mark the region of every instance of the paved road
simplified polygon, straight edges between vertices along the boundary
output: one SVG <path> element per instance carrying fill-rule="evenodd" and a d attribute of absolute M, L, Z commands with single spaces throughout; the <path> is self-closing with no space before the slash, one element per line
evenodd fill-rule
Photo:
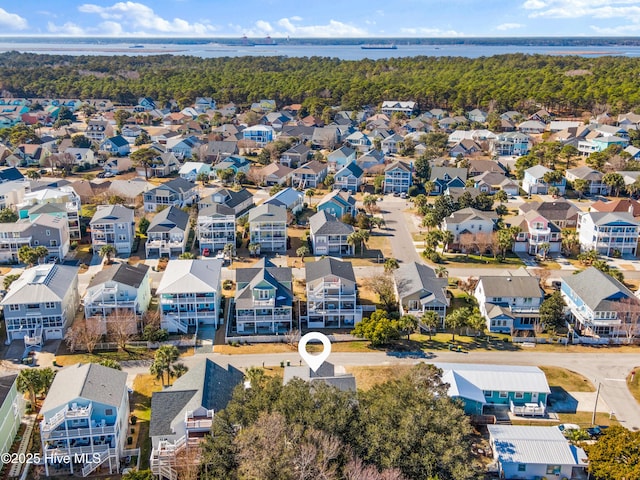
<path fill-rule="evenodd" d="M 328 360 L 336 365 L 347 366 L 360 366 L 414 364 L 424 361 L 432 363 L 472 363 L 558 366 L 578 372 L 590 380 L 596 386 L 601 383 L 601 398 L 611 409 L 621 424 L 632 430 L 640 430 L 640 406 L 627 389 L 625 379 L 633 368 L 640 366 L 640 354 L 614 353 L 554 353 L 531 351 L 518 352 L 471 352 L 467 353 L 443 352 L 436 352 L 429 359 L 401 358 L 380 352 L 364 353 L 332 353 Z M 230 364 L 238 368 L 246 368 L 252 366 L 277 366 L 288 361 L 293 365 L 298 365 L 301 359 L 297 351 L 282 354 L 221 355 L 216 353 L 183 358 L 186 366 L 192 366 L 207 356 L 221 365 Z M 124 364 L 124 369 L 129 375 L 129 383 L 133 383 L 133 377 L 139 373 L 148 373 L 148 361 Z"/>
<path fill-rule="evenodd" d="M 407 201 L 388 195 L 378 204 L 382 212 L 386 224 L 386 228 L 391 231 L 390 241 L 394 257 L 401 263 L 422 262 L 422 261 L 414 246 L 410 228 L 403 212 L 407 207 Z"/>

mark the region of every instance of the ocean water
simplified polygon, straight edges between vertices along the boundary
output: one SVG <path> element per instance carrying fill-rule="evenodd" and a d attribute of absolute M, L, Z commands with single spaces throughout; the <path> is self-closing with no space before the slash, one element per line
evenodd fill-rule
<path fill-rule="evenodd" d="M 126 43 L 87 41 L 80 39 L 73 41 L 67 40 L 58 42 L 28 41 L 0 41 L 0 52 L 15 51 L 33 53 L 75 55 L 127 55 L 131 56 L 164 54 L 197 56 L 203 58 L 250 56 L 327 57 L 349 60 L 392 58 L 423 56 L 446 56 L 474 58 L 516 53 L 558 55 L 577 55 L 585 57 L 596 57 L 606 55 L 636 57 L 640 56 L 640 45 L 572 46 L 524 45 L 509 45 L 459 44 L 423 45 L 396 43 L 397 49 L 363 49 L 358 45 L 332 45 L 314 44 L 304 45 L 288 44 L 285 40 L 273 45 L 228 45 L 218 44 L 158 43 L 154 42 Z"/>

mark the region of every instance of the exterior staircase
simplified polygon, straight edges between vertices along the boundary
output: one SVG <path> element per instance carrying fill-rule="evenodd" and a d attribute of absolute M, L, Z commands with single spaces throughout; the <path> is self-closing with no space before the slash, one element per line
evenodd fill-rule
<path fill-rule="evenodd" d="M 102 451 L 98 453 L 99 458 L 93 461 L 87 463 L 83 466 L 82 471 L 82 476 L 85 477 L 94 471 L 111 458 L 111 459 L 115 460 L 117 465 L 118 460 L 117 455 L 115 449 L 108 449 Z"/>

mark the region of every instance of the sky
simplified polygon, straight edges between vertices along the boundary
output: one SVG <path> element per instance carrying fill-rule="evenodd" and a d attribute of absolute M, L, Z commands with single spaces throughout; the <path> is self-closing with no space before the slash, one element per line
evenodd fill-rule
<path fill-rule="evenodd" d="M 640 0 L 341 0 L 246 0 L 239 2 L 228 0 L 148 0 L 132 1 L 32 0 L 14 1 L 0 0 L 0 36 L 45 36 L 174 37 L 277 37 L 467 37 L 570 36 L 640 36 Z"/>

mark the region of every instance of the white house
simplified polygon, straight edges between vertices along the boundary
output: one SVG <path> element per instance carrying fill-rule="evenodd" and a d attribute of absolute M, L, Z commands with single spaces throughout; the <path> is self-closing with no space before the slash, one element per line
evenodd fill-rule
<path fill-rule="evenodd" d="M 618 255 L 629 256 L 636 256 L 640 224 L 631 213 L 625 212 L 580 212 L 577 230 L 582 251 L 586 251 L 594 249 L 606 256 Z"/>
<path fill-rule="evenodd" d="M 180 177 L 191 182 L 195 182 L 199 174 L 204 174 L 209 176 L 211 171 L 211 165 L 200 162 L 193 162 L 187 161 L 180 167 L 179 172 Z"/>

